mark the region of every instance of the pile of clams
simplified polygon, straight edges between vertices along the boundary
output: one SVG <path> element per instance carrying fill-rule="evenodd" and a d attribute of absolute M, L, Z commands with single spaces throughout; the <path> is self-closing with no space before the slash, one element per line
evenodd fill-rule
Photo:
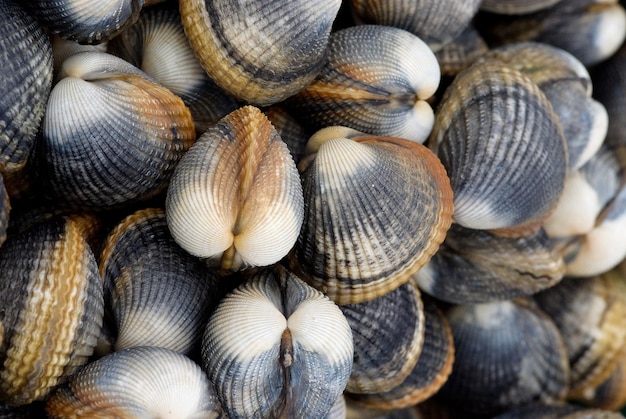
<path fill-rule="evenodd" d="M 101 418 L 620 418 L 626 399 L 626 9 L 618 0 L 181 0 L 33 1 L 1 0 L 0 13 L 0 417 Z"/>

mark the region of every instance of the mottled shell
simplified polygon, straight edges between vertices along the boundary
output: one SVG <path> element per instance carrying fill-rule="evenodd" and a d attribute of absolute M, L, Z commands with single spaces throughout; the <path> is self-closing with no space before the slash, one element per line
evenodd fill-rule
<path fill-rule="evenodd" d="M 609 410 L 618 410 L 624 408 L 626 404 L 626 350 L 622 349 L 624 351 L 621 355 L 619 361 L 607 379 L 594 389 L 587 389 L 576 401 L 586 405 Z"/>
<path fill-rule="evenodd" d="M 425 43 L 416 36 L 398 28 L 376 25 L 360 25 L 339 30 L 331 35 L 329 43 L 329 58 L 318 77 L 308 86 L 288 101 L 289 108 L 301 122 L 314 131 L 332 125 L 343 125 L 372 135 L 393 136 L 424 142 L 431 130 L 434 119 L 433 110 L 427 101 L 435 92 L 440 82 L 440 72 L 435 56 Z"/>
<path fill-rule="evenodd" d="M 464 31 L 436 52 L 435 55 L 439 64 L 441 75 L 444 76 L 452 77 L 468 67 L 489 50 L 488 46 L 473 25 L 469 25 Z"/>
<path fill-rule="evenodd" d="M 530 79 L 519 71 L 497 62 L 480 60 L 458 75 L 444 93 L 436 115 L 436 122 L 428 144 L 436 153 L 446 168 L 454 194 L 454 221 L 467 228 L 492 230 L 497 229 L 509 235 L 522 235 L 537 229 L 556 204 L 563 189 L 568 166 L 566 145 L 558 119 L 546 97 Z"/>
<path fill-rule="evenodd" d="M 493 419 L 525 419 L 529 418 L 538 419 L 621 419 L 625 416 L 617 412 L 613 412 L 605 410 L 588 408 L 581 406 L 572 404 L 558 403 L 532 402 L 521 406 L 513 408 L 504 413 L 498 415 Z"/>
<path fill-rule="evenodd" d="M 55 385 L 72 373 L 76 367 L 86 362 L 93 352 L 102 323 L 103 315 L 103 302 L 102 287 L 95 258 L 83 236 L 81 225 L 72 219 L 57 217 L 34 225 L 21 233 L 10 236 L 0 249 L 0 345 L 0 399 L 12 405 L 21 405 L 43 399 Z"/>
<path fill-rule="evenodd" d="M 450 376 L 455 355 L 452 334 L 446 318 L 431 299 L 424 298 L 425 329 L 423 347 L 417 362 L 408 376 L 399 384 L 388 391 L 368 394 L 363 393 L 359 394 L 345 392 L 346 396 L 359 404 L 375 409 L 395 410 L 402 409 L 418 404 L 428 399 L 438 392 Z"/>
<path fill-rule="evenodd" d="M 275 269 L 261 271 L 224 298 L 208 322 L 202 344 L 203 366 L 215 386 L 223 407 L 231 418 L 263 417 L 324 418 L 341 395 L 348 381 L 353 357 L 352 334 L 348 323 L 338 307 L 326 297 L 278 265 Z"/>
<path fill-rule="evenodd" d="M 85 418 L 89 417 L 108 418 L 225 418 L 211 383 L 198 365 L 183 355 L 165 348 L 147 347 L 135 347 L 116 352 L 94 361 L 83 367 L 64 385 L 58 388 L 49 398 L 46 403 L 46 413 L 52 418 Z"/>
<path fill-rule="evenodd" d="M 403 382 L 413 369 L 420 355 L 424 339 L 424 310 L 419 290 L 415 281 L 410 281 L 402 286 L 382 296 L 370 301 L 340 307 L 352 330 L 354 345 L 354 360 L 351 375 L 345 390 L 351 393 L 378 393 L 388 391 Z"/>
<path fill-rule="evenodd" d="M 312 3 L 307 0 L 249 0 L 234 2 L 227 0 L 208 1 L 204 0 L 180 0 L 180 14 L 189 42 L 209 76 L 222 88 L 237 98 L 254 105 L 263 106 L 274 104 L 292 95 L 310 83 L 320 71 L 326 57 L 326 48 L 332 24 L 341 6 L 341 0 L 323 0 Z"/>
<path fill-rule="evenodd" d="M 16 171 L 23 167 L 35 143 L 35 139 L 44 115 L 46 104 L 52 87 L 52 50 L 50 40 L 36 19 L 12 1 L 3 1 L 0 5 L 0 55 L 2 62 L 0 69 L 0 137 L 0 171 Z"/>
<path fill-rule="evenodd" d="M 96 2 L 85 0 L 34 0 L 29 2 L 29 7 L 33 15 L 53 34 L 59 34 L 64 38 L 86 44 L 97 44 L 108 40 L 117 35 L 129 25 L 136 21 L 145 0 L 103 0 Z"/>
<path fill-rule="evenodd" d="M 455 0 L 350 0 L 351 10 L 360 22 L 366 23 L 397 27 L 413 33 L 425 42 L 435 51 L 458 36 L 468 25 L 478 10 L 482 0 L 459 1 Z"/>
<path fill-rule="evenodd" d="M 446 313 L 453 335 L 456 354 L 451 376 L 438 394 L 443 402 L 458 407 L 467 414 L 487 415 L 492 416 L 518 405 L 536 400 L 553 401 L 564 399 L 568 389 L 569 374 L 566 350 L 558 330 L 549 318 L 534 306 L 517 301 L 503 301 L 482 304 L 453 306 Z"/>
<path fill-rule="evenodd" d="M 101 209 L 114 207 L 149 198 L 165 190 L 176 164 L 196 139 L 191 115 L 182 100 L 163 87 L 150 80 L 142 71 L 115 56 L 97 52 L 84 52 L 68 58 L 63 65 L 64 78 L 55 85 L 49 100 L 43 126 L 43 138 L 38 152 L 40 176 L 45 185 L 45 192 L 51 195 L 62 205 L 83 208 Z"/>
<path fill-rule="evenodd" d="M 108 52 L 120 56 L 145 72 L 182 99 L 190 110 L 195 124 L 196 133 L 200 135 L 210 126 L 238 107 L 236 100 L 221 90 L 208 76 L 198 61 L 186 38 L 176 2 L 143 9 L 137 22 L 108 43 Z"/>
<path fill-rule="evenodd" d="M 316 153 L 301 161 L 305 207 L 305 220 L 298 240 L 290 257 L 290 264 L 304 280 L 326 294 L 338 304 L 355 304 L 381 296 L 407 282 L 412 274 L 425 264 L 442 242 L 451 223 L 452 199 L 449 181 L 441 164 L 432 152 L 420 144 L 408 140 L 389 137 L 333 137 L 322 143 Z"/>
<path fill-rule="evenodd" d="M 571 374 L 571 384 L 570 397 L 581 397 L 587 389 L 596 387 L 606 380 L 624 354 L 623 350 L 626 346 L 626 329 L 623 324 L 626 317 L 626 285 L 622 276 L 618 271 L 614 270 L 605 274 L 591 278 L 567 278 L 556 286 L 536 295 L 535 299 L 543 310 L 553 319 L 563 337 L 568 352 Z"/>
<path fill-rule="evenodd" d="M 439 250 L 424 267 L 414 274 L 422 290 L 438 299 L 453 303 L 476 303 L 508 299 L 530 295 L 554 285 L 561 280 L 565 272 L 565 264 L 562 256 L 552 245 L 548 237 L 543 230 L 528 236 L 517 238 L 507 238 L 498 236 L 485 231 L 466 229 L 460 226 L 453 224 Z"/>
<path fill-rule="evenodd" d="M 509 15 L 517 15 L 531 13 L 550 8 L 550 7 L 563 0 L 482 0 L 480 7 L 481 11 L 486 11 L 494 13 Z"/>
<path fill-rule="evenodd" d="M 302 223 L 304 205 L 299 175 L 287 148 L 265 115 L 255 107 L 245 106 L 229 114 L 201 136 L 198 141 L 184 157 L 174 173 L 167 193 L 166 208 L 167 219 L 172 235 L 179 245 L 193 255 L 203 258 L 210 258 L 223 269 L 238 270 L 251 266 L 266 266 L 277 262 L 289 252 L 296 240 Z"/>
<path fill-rule="evenodd" d="M 138 346 L 154 346 L 167 348 L 182 353 L 189 353 L 200 340 L 210 311 L 215 307 L 220 296 L 216 275 L 207 269 L 205 265 L 179 247 L 169 233 L 164 211 L 159 209 L 147 209 L 137 211 L 120 222 L 109 235 L 100 259 L 100 270 L 104 283 L 106 308 L 113 318 L 114 349 L 118 350 Z"/>

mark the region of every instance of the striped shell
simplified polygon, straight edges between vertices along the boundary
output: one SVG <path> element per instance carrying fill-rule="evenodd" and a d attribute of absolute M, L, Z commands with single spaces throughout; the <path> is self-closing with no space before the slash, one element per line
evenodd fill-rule
<path fill-rule="evenodd" d="M 482 0 L 480 7 L 481 10 L 499 14 L 514 15 L 531 13 L 550 8 L 562 0 Z"/>
<path fill-rule="evenodd" d="M 167 193 L 166 210 L 168 225 L 176 242 L 191 254 L 203 258 L 212 258 L 212 262 L 227 270 L 238 270 L 251 266 L 266 266 L 277 262 L 287 254 L 295 242 L 302 223 L 303 199 L 298 172 L 286 146 L 265 115 L 255 107 L 245 106 L 224 117 L 213 127 L 204 133 L 184 157 L 174 173 Z"/>
<path fill-rule="evenodd" d="M 564 186 L 568 163 L 566 145 L 559 122 L 544 94 L 527 76 L 498 62 L 480 60 L 458 75 L 444 93 L 436 115 L 436 122 L 428 144 L 436 153 L 447 170 L 454 194 L 454 222 L 472 229 L 500 230 L 501 234 L 522 235 L 537 229 L 557 203 Z"/>
<path fill-rule="evenodd" d="M 183 355 L 164 348 L 148 347 L 135 347 L 116 352 L 94 361 L 83 367 L 72 376 L 68 383 L 58 388 L 49 398 L 46 403 L 46 412 L 50 418 L 69 419 L 87 417 L 112 418 L 224 418 L 223 412 L 211 383 L 198 365 Z"/>
<path fill-rule="evenodd" d="M 42 181 L 45 185 L 45 192 L 51 194 L 61 205 L 97 209 L 110 208 L 149 198 L 165 190 L 176 164 L 195 139 L 194 127 L 189 111 L 180 99 L 168 90 L 152 81 L 137 68 L 115 56 L 97 52 L 84 52 L 68 58 L 63 65 L 64 78 L 55 85 L 49 100 L 43 126 L 43 138 L 38 154 Z"/>
<path fill-rule="evenodd" d="M 98 274 L 96 260 L 85 239 L 79 222 L 70 218 L 57 217 L 36 224 L 22 232 L 10 236 L 0 249 L 0 345 L 0 400 L 13 405 L 21 405 L 43 399 L 53 387 L 63 380 L 92 355 L 103 320 L 103 299 L 101 279 Z"/>
<path fill-rule="evenodd" d="M 305 207 L 305 220 L 297 242 L 290 257 L 290 265 L 307 282 L 323 292 L 339 304 L 355 304 L 381 296 L 407 282 L 412 274 L 425 264 L 442 242 L 451 223 L 452 199 L 449 181 L 441 164 L 432 152 L 420 144 L 408 140 L 389 137 L 359 137 L 350 139 L 332 136 L 319 146 L 318 151 L 301 161 Z"/>
<path fill-rule="evenodd" d="M 352 334 L 347 321 L 337 306 L 320 292 L 315 290 L 278 265 L 274 270 L 261 271 L 224 298 L 212 315 L 206 327 L 202 345 L 203 366 L 215 386 L 223 407 L 230 418 L 266 417 L 325 418 L 342 393 L 349 378 L 353 355 Z"/>
<path fill-rule="evenodd" d="M 210 311 L 215 307 L 220 296 L 216 275 L 210 271 L 198 260 L 179 247 L 169 233 L 164 212 L 159 209 L 144 209 L 131 214 L 119 223 L 109 235 L 100 259 L 100 270 L 104 283 L 106 308 L 110 313 L 115 324 L 111 325 L 115 339 L 112 346 L 117 350 L 138 346 L 155 346 L 167 348 L 182 353 L 191 353 L 200 339 Z"/>
<path fill-rule="evenodd" d="M 469 25 L 463 32 L 436 52 L 435 55 L 439 64 L 442 77 L 444 76 L 453 77 L 460 72 L 471 65 L 481 56 L 489 50 L 487 44 L 473 25 Z"/>
<path fill-rule="evenodd" d="M 322 0 L 312 3 L 306 0 L 275 1 L 271 0 L 249 0 L 234 2 L 227 0 L 180 0 L 180 11 L 184 28 L 190 43 L 205 70 L 216 83 L 236 98 L 258 106 L 267 106 L 278 102 L 292 95 L 310 83 L 320 71 L 326 56 L 326 47 L 332 24 L 341 6 L 341 0 Z"/>
<path fill-rule="evenodd" d="M 343 125 L 373 135 L 402 137 L 422 143 L 431 131 L 434 119 L 433 111 L 427 100 L 436 92 L 440 79 L 439 67 L 434 55 L 425 43 L 416 36 L 404 30 L 380 25 L 362 25 L 348 28 L 332 33 L 329 42 L 329 58 L 318 77 L 307 87 L 288 101 L 289 108 L 300 121 L 311 129 L 316 130 L 332 125 Z"/>

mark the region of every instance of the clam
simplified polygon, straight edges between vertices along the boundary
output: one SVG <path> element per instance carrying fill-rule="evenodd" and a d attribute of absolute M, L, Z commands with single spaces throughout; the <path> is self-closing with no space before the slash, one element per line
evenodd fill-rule
<path fill-rule="evenodd" d="M 128 61 L 145 72 L 182 99 L 191 112 L 195 125 L 196 133 L 199 135 L 221 118 L 238 107 L 235 99 L 221 90 L 208 76 L 198 61 L 186 38 L 176 2 L 142 9 L 139 20 L 109 42 L 107 51 Z"/>
<path fill-rule="evenodd" d="M 102 285 L 95 258 L 84 237 L 80 224 L 72 218 L 54 217 L 49 220 L 38 223 L 18 234 L 11 235 L 0 249 L 0 355 L 0 400 L 12 405 L 23 405 L 45 398 L 52 388 L 66 378 L 92 355 L 102 323 L 103 315 L 103 302 Z"/>
<path fill-rule="evenodd" d="M 515 15 L 531 13 L 547 9 L 563 0 L 483 0 L 480 5 L 480 10 L 500 14 L 511 15 Z"/>
<path fill-rule="evenodd" d="M 298 165 L 302 173 L 305 204 L 304 222 L 297 242 L 289 257 L 290 265 L 306 282 L 321 290 L 338 304 L 355 304 L 376 298 L 406 283 L 412 274 L 428 261 L 443 240 L 451 222 L 452 196 L 448 179 L 442 165 L 434 154 L 421 144 L 401 138 L 364 136 L 346 139 L 345 130 L 331 130 L 326 132 L 310 155 L 304 158 Z"/>
<path fill-rule="evenodd" d="M 519 71 L 494 60 L 479 60 L 458 75 L 444 93 L 437 111 L 435 125 L 429 139 L 429 146 L 441 160 L 447 171 L 454 194 L 454 221 L 462 226 L 473 229 L 497 230 L 500 235 L 521 236 L 537 230 L 555 206 L 564 187 L 568 164 L 566 144 L 559 121 L 546 97 L 528 77 Z"/>
<path fill-rule="evenodd" d="M 276 129 L 281 138 L 288 148 L 296 164 L 300 161 L 305 154 L 305 147 L 311 135 L 288 111 L 286 107 L 278 105 L 274 105 L 264 110 L 265 114 Z"/>
<path fill-rule="evenodd" d="M 227 0 L 208 1 L 204 0 L 180 0 L 180 14 L 189 42 L 209 76 L 226 91 L 239 99 L 258 106 L 267 106 L 278 102 L 296 93 L 312 81 L 322 68 L 326 55 L 326 47 L 332 24 L 341 6 L 341 0 L 321 0 L 314 3 L 302 0 L 291 1 L 253 0 L 234 2 Z"/>
<path fill-rule="evenodd" d="M 626 376 L 625 372 L 626 364 L 626 353 L 622 353 L 619 362 L 612 371 L 608 378 L 595 388 L 586 390 L 576 401 L 583 404 L 608 410 L 618 410 L 626 407 Z"/>
<path fill-rule="evenodd" d="M 214 308 L 220 295 L 216 275 L 197 259 L 190 255 L 177 245 L 169 232 L 164 211 L 155 207 L 134 212 L 119 223 L 109 235 L 100 259 L 100 270 L 104 283 L 106 309 L 110 312 L 114 322 L 112 326 L 114 338 L 113 347 L 117 350 L 138 346 L 159 346 L 183 353 L 190 353 L 199 341 L 210 310 Z"/>
<path fill-rule="evenodd" d="M 547 402 L 564 400 L 568 390 L 569 373 L 566 349 L 558 329 L 549 317 L 526 300 L 509 300 L 479 304 L 466 304 L 453 306 L 445 312 L 454 336 L 455 359 L 450 376 L 438 394 L 442 402 L 456 406 L 467 414 L 494 416 L 516 406 L 538 400 Z"/>
<path fill-rule="evenodd" d="M 172 235 L 178 244 L 188 252 L 198 257 L 209 258 L 209 263 L 218 265 L 225 270 L 238 270 L 253 266 L 266 266 L 276 263 L 286 255 L 296 241 L 302 223 L 303 199 L 298 172 L 289 151 L 268 119 L 259 109 L 252 106 L 245 106 L 225 116 L 213 127 L 206 131 L 184 157 L 173 175 L 167 192 L 166 209 L 167 221 Z"/>
<path fill-rule="evenodd" d="M 50 37 L 52 45 L 54 67 L 54 85 L 58 81 L 58 77 L 60 74 L 63 63 L 66 59 L 73 55 L 83 52 L 106 52 L 108 43 L 106 41 L 99 44 L 79 44 L 78 42 L 62 38 L 60 35 L 56 34 Z"/>
<path fill-rule="evenodd" d="M 573 404 L 557 403 L 532 402 L 521 406 L 513 408 L 506 412 L 496 416 L 494 419 L 523 419 L 531 417 L 535 419 L 620 419 L 624 417 L 621 413 L 604 410 L 588 408 Z"/>
<path fill-rule="evenodd" d="M 436 51 L 456 37 L 466 28 L 478 10 L 482 0 L 474 0 L 461 2 L 453 0 L 351 0 L 349 3 L 354 14 L 360 22 L 396 27 L 406 30 L 416 35 Z"/>
<path fill-rule="evenodd" d="M 110 418 L 130 417 L 175 418 L 222 418 L 224 415 L 211 383 L 198 365 L 183 355 L 165 348 L 149 347 L 134 347 L 110 354 L 86 365 L 76 372 L 69 381 L 55 390 L 46 403 L 46 412 L 50 418 L 85 418 L 89 417 Z"/>
<path fill-rule="evenodd" d="M 453 77 L 460 72 L 471 65 L 471 64 L 488 51 L 488 46 L 473 25 L 468 25 L 465 30 L 435 53 L 435 55 L 439 64 L 440 70 L 442 76 Z"/>
<path fill-rule="evenodd" d="M 17 171 L 23 167 L 35 143 L 35 139 L 44 115 L 46 105 L 52 85 L 52 50 L 50 40 L 36 19 L 28 13 L 19 5 L 12 1 L 3 1 L 0 7 L 0 27 L 2 31 L 0 38 L 0 55 L 2 59 L 0 74 L 1 81 L 0 86 L 0 171 Z"/>
<path fill-rule="evenodd" d="M 331 34 L 328 48 L 329 56 L 318 77 L 309 85 L 287 101 L 290 110 L 305 126 L 314 131 L 332 125 L 346 126 L 372 135 L 393 136 L 424 142 L 431 130 L 434 120 L 433 111 L 427 100 L 436 92 L 440 79 L 440 71 L 434 54 L 424 42 L 416 36 L 402 29 L 378 25 L 361 25 L 343 29 Z"/>
<path fill-rule="evenodd" d="M 80 208 L 103 209 L 117 207 L 152 197 L 164 191 L 176 164 L 195 139 L 193 120 L 182 100 L 149 78 L 145 73 L 118 57 L 100 52 L 84 52 L 72 56 L 63 63 L 63 78 L 55 85 L 48 102 L 43 127 L 43 138 L 37 151 L 40 179 L 45 185 L 45 192 L 55 198 L 60 205 Z"/>
<path fill-rule="evenodd" d="M 257 417 L 289 417 L 324 418 L 341 396 L 350 375 L 353 355 L 352 335 L 349 324 L 337 306 L 320 292 L 307 285 L 278 264 L 274 269 L 262 270 L 225 297 L 211 316 L 207 324 L 202 344 L 203 367 L 216 388 L 218 396 L 224 408 L 230 418 Z"/>
<path fill-rule="evenodd" d="M 565 273 L 566 268 L 562 255 L 553 247 L 549 238 L 543 230 L 530 235 L 518 238 L 501 237 L 485 231 L 467 229 L 453 223 L 440 249 L 427 264 L 413 275 L 423 291 L 441 300 L 453 303 L 478 303 L 527 296 L 552 286 L 559 282 Z"/>

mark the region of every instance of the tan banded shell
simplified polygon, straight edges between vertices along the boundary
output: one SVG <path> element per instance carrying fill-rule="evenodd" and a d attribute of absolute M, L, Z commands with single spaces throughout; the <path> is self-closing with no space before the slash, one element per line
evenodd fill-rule
<path fill-rule="evenodd" d="M 337 306 L 320 292 L 307 285 L 278 264 L 274 269 L 262 270 L 225 297 L 213 313 L 206 327 L 202 345 L 202 357 L 203 367 L 214 384 L 223 407 L 231 418 L 263 417 L 325 418 L 342 393 L 349 378 L 353 355 L 352 335 L 349 324 Z"/>
<path fill-rule="evenodd" d="M 213 127 L 205 132 L 184 157 L 173 175 L 167 192 L 166 209 L 167 219 L 172 235 L 179 245 L 193 255 L 203 258 L 211 258 L 211 262 L 227 270 L 239 270 L 251 266 L 266 266 L 277 262 L 287 254 L 295 242 L 301 226 L 304 206 L 299 175 L 287 148 L 268 119 L 257 107 L 245 106 L 224 117 Z"/>
<path fill-rule="evenodd" d="M 412 274 L 425 264 L 442 242 L 451 223 L 452 197 L 448 179 L 442 165 L 432 152 L 420 144 L 408 140 L 390 137 L 361 137 L 353 138 L 335 137 L 323 142 L 315 154 L 301 161 L 305 207 L 305 220 L 297 242 L 290 256 L 290 265 L 307 282 L 323 292 L 339 304 L 355 304 L 381 296 L 407 282 Z"/>
<path fill-rule="evenodd" d="M 569 373 L 566 350 L 559 331 L 549 317 L 527 301 L 522 300 L 456 305 L 445 311 L 452 330 L 456 355 L 450 376 L 438 395 L 443 403 L 454 405 L 467 414 L 493 416 L 515 406 L 538 400 L 549 402 L 563 400 L 567 394 L 569 382 Z"/>
<path fill-rule="evenodd" d="M 589 389 L 575 400 L 578 402 L 586 405 L 608 410 L 618 410 L 624 408 L 626 404 L 626 350 L 624 350 L 617 365 L 616 365 L 607 379 L 594 389 Z"/>
<path fill-rule="evenodd" d="M 555 206 L 564 187 L 568 164 L 566 144 L 558 119 L 546 97 L 532 81 L 520 71 L 497 62 L 480 60 L 458 75 L 444 93 L 436 115 L 436 123 L 428 142 L 446 168 L 454 194 L 454 221 L 465 227 L 475 229 L 499 230 L 501 234 L 522 235 L 537 230 Z"/>
<path fill-rule="evenodd" d="M 190 255 L 177 245 L 169 232 L 164 211 L 155 207 L 136 211 L 121 221 L 109 235 L 100 259 L 100 270 L 104 283 L 106 309 L 111 315 L 114 324 L 110 325 L 114 338 L 113 345 L 116 351 L 130 347 L 143 346 L 162 347 L 186 354 L 195 349 L 201 338 L 209 313 L 216 305 L 221 295 L 216 274 L 206 268 L 202 262 Z"/>
<path fill-rule="evenodd" d="M 563 277 L 566 267 L 562 256 L 553 246 L 548 236 L 541 230 L 531 235 L 518 238 L 501 237 L 485 231 L 466 229 L 458 225 L 453 224 L 439 250 L 424 267 L 414 274 L 422 290 L 438 299 L 452 303 L 476 303 L 509 299 L 533 294 L 557 284 Z"/>
<path fill-rule="evenodd" d="M 83 52 L 72 56 L 63 63 L 63 78 L 56 84 L 49 99 L 43 126 L 43 139 L 38 153 L 40 177 L 45 186 L 43 192 L 55 198 L 60 205 L 80 208 L 104 209 L 144 200 L 163 192 L 177 163 L 195 140 L 194 126 L 189 111 L 180 98 L 150 79 L 145 73 L 120 58 L 105 53 Z"/>
<path fill-rule="evenodd" d="M 352 330 L 354 345 L 354 360 L 350 377 L 345 390 L 351 393 L 378 393 L 390 390 L 404 381 L 413 369 L 419 358 L 424 341 L 424 310 L 419 290 L 415 281 L 410 281 L 402 286 L 382 296 L 370 301 L 340 307 Z"/>
<path fill-rule="evenodd" d="M 134 347 L 110 354 L 88 364 L 75 373 L 67 383 L 58 388 L 49 398 L 46 403 L 46 412 L 51 418 L 68 419 L 87 417 L 110 418 L 223 418 L 224 415 L 212 385 L 200 367 L 190 359 L 176 352 L 164 348 L 148 347 Z"/>
<path fill-rule="evenodd" d="M 25 165 L 28 156 L 35 144 L 35 139 L 44 116 L 46 104 L 52 87 L 52 48 L 49 38 L 35 18 L 14 1 L 4 1 L 0 6 L 0 54 L 3 58 L 0 70 L 0 148 L 0 171 L 17 171 Z"/>
<path fill-rule="evenodd" d="M 436 92 L 440 79 L 440 72 L 435 56 L 425 43 L 416 36 L 401 29 L 379 25 L 361 25 L 345 28 L 331 34 L 328 48 L 329 54 L 328 60 L 318 77 L 309 85 L 287 101 L 289 108 L 299 120 L 311 130 L 318 130 L 331 125 L 343 125 L 373 135 L 402 137 L 422 143 L 431 131 L 434 119 L 433 111 L 427 100 Z"/>
<path fill-rule="evenodd" d="M 70 375 L 92 355 L 103 320 L 103 302 L 102 285 L 95 258 L 83 236 L 82 228 L 77 221 L 69 218 L 56 217 L 36 224 L 18 234 L 11 235 L 0 249 L 0 345 L 0 399 L 12 405 L 21 405 L 45 398 L 52 388 Z"/>
<path fill-rule="evenodd" d="M 312 3 L 306 0 L 277 1 L 269 0 L 249 0 L 234 2 L 227 0 L 208 1 L 204 0 L 180 0 L 180 12 L 187 37 L 200 62 L 212 79 L 225 90 L 237 98 L 251 104 L 265 106 L 276 103 L 292 95 L 310 83 L 320 71 L 326 57 L 326 48 L 332 24 L 341 6 L 341 0 L 323 0 Z"/>

